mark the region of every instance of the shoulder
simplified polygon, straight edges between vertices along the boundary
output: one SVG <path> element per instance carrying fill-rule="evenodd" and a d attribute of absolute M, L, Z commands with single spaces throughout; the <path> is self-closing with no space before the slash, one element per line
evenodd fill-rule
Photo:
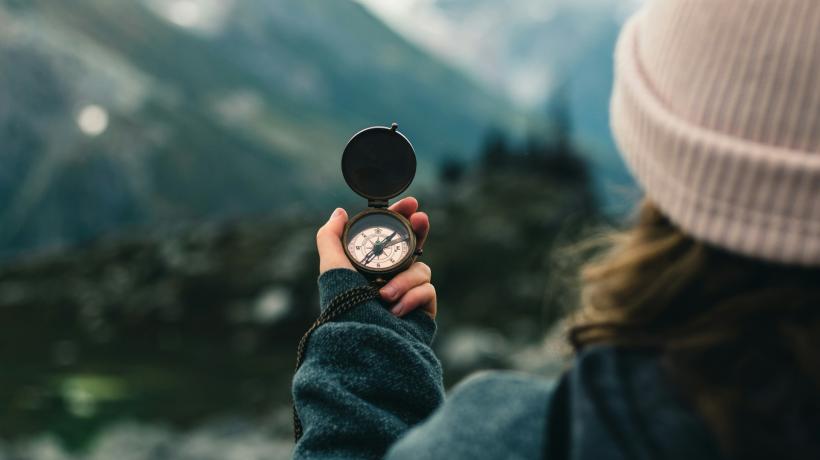
<path fill-rule="evenodd" d="M 565 432 L 567 443 L 577 457 L 584 458 L 665 458 L 669 459 L 716 458 L 717 448 L 711 435 L 698 415 L 690 405 L 681 389 L 671 381 L 662 363 L 662 357 L 658 351 L 649 349 L 622 349 L 602 346 L 591 348 L 580 355 L 571 371 L 567 373 L 563 382 L 568 401 L 561 414 L 556 412 L 557 420 L 572 421 L 572 429 Z"/>
<path fill-rule="evenodd" d="M 455 402 L 462 401 L 466 404 L 475 401 L 503 403 L 508 407 L 512 399 L 518 400 L 523 399 L 527 400 L 540 399 L 548 397 L 555 382 L 521 372 L 507 371 L 484 371 L 473 374 L 457 385 L 452 391 L 451 400 Z"/>
<path fill-rule="evenodd" d="M 467 379 L 454 388 L 446 403 L 441 407 L 424 423 L 408 433 L 389 453 L 388 458 L 399 459 L 407 458 L 422 459 L 429 458 L 468 459 L 493 458 L 536 458 L 542 449 L 547 407 L 554 385 L 551 381 L 515 372 L 481 372 Z"/>

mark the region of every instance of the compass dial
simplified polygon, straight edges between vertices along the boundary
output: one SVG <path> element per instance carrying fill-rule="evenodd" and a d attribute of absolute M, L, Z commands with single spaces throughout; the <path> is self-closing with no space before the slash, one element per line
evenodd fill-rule
<path fill-rule="evenodd" d="M 368 268 L 377 269 L 391 268 L 401 263 L 409 252 L 409 246 L 405 237 L 397 236 L 397 232 L 386 227 L 370 227 L 355 235 L 348 244 L 348 252 L 356 259 L 358 263 Z"/>
<path fill-rule="evenodd" d="M 398 218 L 386 212 L 376 212 L 364 215 L 352 221 L 346 234 L 345 247 L 349 257 L 357 266 L 374 272 L 388 272 L 401 267 L 413 253 L 415 243 L 410 233 L 409 226 Z"/>

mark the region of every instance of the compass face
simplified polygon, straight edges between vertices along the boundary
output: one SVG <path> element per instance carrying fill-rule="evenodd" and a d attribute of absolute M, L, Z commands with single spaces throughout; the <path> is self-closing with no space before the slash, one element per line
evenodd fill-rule
<path fill-rule="evenodd" d="M 386 212 L 376 212 L 363 215 L 358 219 L 354 218 L 347 232 L 347 239 L 345 243 L 348 255 L 355 264 L 366 269 L 379 272 L 392 270 L 402 265 L 413 252 L 410 230 L 404 222 L 396 217 Z"/>

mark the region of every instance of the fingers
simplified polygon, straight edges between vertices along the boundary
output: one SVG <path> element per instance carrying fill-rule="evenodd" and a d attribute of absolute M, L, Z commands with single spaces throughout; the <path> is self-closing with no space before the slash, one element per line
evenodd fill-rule
<path fill-rule="evenodd" d="M 386 285 L 380 291 L 382 298 L 389 302 L 396 302 L 391 311 L 394 315 L 403 316 L 418 308 L 423 308 L 431 317 L 435 318 L 437 303 L 435 289 L 431 283 L 431 270 L 427 265 L 421 262 L 416 262 L 409 268 L 395 277 Z"/>
<path fill-rule="evenodd" d="M 393 314 L 400 317 L 409 313 L 418 308 L 420 308 L 432 318 L 435 318 L 437 311 L 437 305 L 436 292 L 434 286 L 428 282 L 419 286 L 414 287 L 407 292 L 391 310 Z"/>
<path fill-rule="evenodd" d="M 348 218 L 345 210 L 341 208 L 337 208 L 326 223 L 318 230 L 316 237 L 317 247 L 320 259 L 320 274 L 335 268 L 342 268 L 353 269 L 352 265 L 345 255 L 341 240 L 345 224 Z"/>
<path fill-rule="evenodd" d="M 400 214 L 409 219 L 418 209 L 418 201 L 413 197 L 406 197 L 390 206 L 389 209 Z"/>
<path fill-rule="evenodd" d="M 396 276 L 380 289 L 380 293 L 383 299 L 389 302 L 394 302 L 399 299 L 414 287 L 431 282 L 431 270 L 427 265 L 421 262 L 415 262 L 406 270 Z"/>
<path fill-rule="evenodd" d="M 430 228 L 429 218 L 426 213 L 421 212 L 417 212 L 419 205 L 418 201 L 413 197 L 407 197 L 391 205 L 389 209 L 402 215 L 409 220 L 414 231 L 417 237 L 417 247 L 422 248 Z"/>
<path fill-rule="evenodd" d="M 417 237 L 417 248 L 423 248 L 425 242 L 430 228 L 429 216 L 423 212 L 417 212 L 412 214 L 409 219 L 414 232 Z"/>

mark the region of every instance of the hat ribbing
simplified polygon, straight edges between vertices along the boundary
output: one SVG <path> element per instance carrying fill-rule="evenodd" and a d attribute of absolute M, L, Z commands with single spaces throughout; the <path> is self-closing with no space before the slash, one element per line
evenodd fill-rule
<path fill-rule="evenodd" d="M 621 152 L 648 197 L 678 226 L 693 237 L 741 254 L 777 262 L 820 266 L 820 0 L 666 0 L 651 1 L 624 26 L 616 50 L 616 76 L 611 105 L 611 126 Z"/>

